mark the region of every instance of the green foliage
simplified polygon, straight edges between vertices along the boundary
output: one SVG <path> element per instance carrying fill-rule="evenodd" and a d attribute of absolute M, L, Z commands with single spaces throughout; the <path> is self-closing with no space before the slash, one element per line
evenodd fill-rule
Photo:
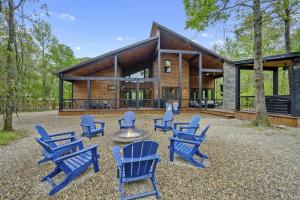
<path fill-rule="evenodd" d="M 28 133 L 25 131 L 9 131 L 11 132 L 5 131 L 0 131 L 0 145 L 6 145 L 18 139 L 28 136 Z"/>

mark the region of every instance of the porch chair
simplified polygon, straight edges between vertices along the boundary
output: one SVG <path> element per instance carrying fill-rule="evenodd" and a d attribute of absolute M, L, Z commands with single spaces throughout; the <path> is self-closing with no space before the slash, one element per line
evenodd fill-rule
<path fill-rule="evenodd" d="M 94 116 L 90 115 L 82 115 L 81 118 L 81 123 L 82 129 L 83 131 L 82 136 L 86 136 L 90 139 L 91 137 L 96 136 L 96 135 L 101 133 L 103 137 L 104 133 L 105 122 L 96 121 L 94 120 Z M 100 127 L 97 128 L 96 124 L 100 124 Z"/>
<path fill-rule="evenodd" d="M 154 121 L 154 130 L 160 129 L 164 131 L 165 133 L 167 130 L 171 130 L 172 128 L 173 117 L 173 113 L 172 111 L 169 111 L 165 112 L 165 113 L 163 118 L 155 118 Z"/>
<path fill-rule="evenodd" d="M 40 139 L 46 143 L 52 148 L 60 147 L 61 146 L 68 143 L 76 141 L 75 131 L 64 132 L 53 134 L 49 134 L 42 125 L 37 125 L 36 124 L 35 129 L 37 132 L 41 137 Z M 42 153 L 43 159 L 40 160 L 36 163 L 40 164 L 49 161 L 51 156 L 48 152 L 44 150 Z M 65 148 L 58 151 L 56 152 L 60 155 L 61 155 L 72 152 L 72 149 L 67 149 Z"/>
<path fill-rule="evenodd" d="M 152 195 L 156 195 L 157 199 L 161 198 L 158 189 L 157 185 L 157 181 L 155 173 L 156 166 L 161 159 L 157 152 L 158 143 L 154 141 L 138 141 L 125 146 L 123 149 L 123 156 L 120 155 L 120 146 L 114 146 L 112 151 L 115 161 L 117 167 L 117 171 L 119 182 L 118 190 L 121 194 L 121 199 L 134 199 L 148 196 Z M 146 180 L 151 179 L 154 190 L 147 192 L 137 194 L 130 196 L 125 197 L 125 193 L 123 188 L 124 184 L 138 181 L 142 180 Z"/>
<path fill-rule="evenodd" d="M 49 195 L 53 195 L 58 192 L 66 186 L 78 176 L 84 172 L 89 166 L 93 164 L 95 174 L 99 171 L 98 159 L 100 156 L 97 151 L 98 145 L 93 145 L 87 148 L 83 148 L 82 139 L 53 149 L 46 143 L 37 137 L 36 140 L 44 149 L 52 154 L 51 160 L 57 165 L 47 176 L 43 177 L 42 181 L 47 181 L 51 184 L 52 188 L 49 193 Z M 73 148 L 77 150 L 69 155 L 61 156 L 55 152 L 59 149 L 68 148 Z M 53 179 L 58 173 L 63 172 L 66 174 L 62 181 L 56 184 Z"/>
<path fill-rule="evenodd" d="M 173 162 L 175 153 L 180 157 L 193 165 L 198 168 L 205 168 L 205 167 L 202 161 L 204 159 L 208 159 L 208 156 L 202 153 L 201 153 L 199 149 L 206 136 L 206 133 L 209 128 L 208 124 L 203 130 L 199 136 L 197 135 L 181 134 L 180 137 L 171 137 L 170 140 L 169 153 L 170 151 L 169 157 L 170 161 Z M 194 158 L 194 156 L 199 156 L 200 160 Z"/>
<path fill-rule="evenodd" d="M 135 117 L 135 113 L 132 111 L 128 111 L 124 113 L 124 117 L 118 120 L 120 128 L 121 129 L 135 128 L 135 122 L 136 118 Z"/>
<path fill-rule="evenodd" d="M 196 133 L 197 129 L 199 128 L 200 116 L 201 115 L 194 115 L 191 120 L 191 121 L 187 123 L 183 122 L 174 122 L 174 128 L 172 130 L 174 138 L 177 134 L 181 133 L 182 134 L 188 134 L 192 135 Z"/>

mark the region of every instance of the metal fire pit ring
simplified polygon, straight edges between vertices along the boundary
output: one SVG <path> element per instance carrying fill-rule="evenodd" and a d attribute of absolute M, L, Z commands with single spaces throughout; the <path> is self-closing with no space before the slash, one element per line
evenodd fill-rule
<path fill-rule="evenodd" d="M 111 135 L 111 139 L 116 142 L 126 143 L 135 142 L 133 141 L 143 140 L 149 137 L 149 132 L 144 130 L 138 129 L 128 128 L 130 129 L 122 129 L 118 131 L 117 131 Z"/>

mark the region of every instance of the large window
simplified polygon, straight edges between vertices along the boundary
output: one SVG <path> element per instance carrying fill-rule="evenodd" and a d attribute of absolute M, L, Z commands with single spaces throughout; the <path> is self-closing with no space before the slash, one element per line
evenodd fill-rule
<path fill-rule="evenodd" d="M 177 87 L 164 87 L 163 90 L 163 98 L 165 99 L 169 99 L 167 100 L 172 99 L 177 99 L 179 98 L 179 94 L 178 89 Z"/>
<path fill-rule="evenodd" d="M 171 63 L 172 65 L 171 60 L 164 60 L 164 72 L 167 73 L 171 73 Z"/>

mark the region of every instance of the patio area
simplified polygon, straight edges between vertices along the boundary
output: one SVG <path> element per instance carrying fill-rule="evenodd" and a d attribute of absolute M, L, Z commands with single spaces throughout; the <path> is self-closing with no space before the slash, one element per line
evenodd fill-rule
<path fill-rule="evenodd" d="M 169 161 L 169 138 L 172 132 L 153 132 L 153 118 L 160 115 L 148 114 L 137 114 L 136 127 L 150 132 L 149 140 L 156 140 L 159 144 L 158 151 L 162 158 L 157 167 L 156 173 L 158 181 L 158 186 L 162 199 L 297 199 L 300 195 L 300 159 L 299 155 L 300 149 L 300 129 L 288 127 L 254 128 L 250 126 L 248 121 L 221 118 L 209 115 L 201 114 L 201 129 L 207 124 L 211 124 L 206 140 L 200 147 L 203 153 L 207 154 L 209 158 L 205 163 L 206 169 L 199 169 L 176 157 L 173 163 Z M 34 124 L 42 124 L 51 133 L 75 129 L 78 137 L 84 140 L 85 147 L 91 144 L 99 144 L 100 158 L 100 172 L 95 174 L 91 168 L 76 179 L 53 198 L 58 199 L 119 199 L 118 184 L 116 169 L 111 150 L 116 143 L 111 140 L 110 135 L 118 130 L 118 119 L 122 115 L 108 115 L 96 116 L 97 120 L 105 121 L 105 135 L 89 139 L 80 137 L 81 129 L 79 116 L 72 116 L 64 117 L 58 116 L 57 111 L 48 112 L 20 113 L 19 118 L 14 117 L 14 128 L 23 129 L 30 131 L 30 136 L 17 141 L 7 146 L 0 146 L 0 199 L 50 199 L 47 194 L 51 186 L 46 182 L 40 182 L 41 178 L 49 172 L 54 166 L 51 162 L 39 165 L 36 164 L 41 154 L 40 147 L 33 138 L 38 136 L 33 129 Z M 140 189 L 145 190 L 145 184 L 142 182 L 137 184 L 131 184 L 126 191 L 135 192 Z M 182 114 L 175 116 L 175 121 L 185 122 L 189 121 L 193 114 Z M 155 199 L 155 197 L 150 197 L 146 199 Z"/>

